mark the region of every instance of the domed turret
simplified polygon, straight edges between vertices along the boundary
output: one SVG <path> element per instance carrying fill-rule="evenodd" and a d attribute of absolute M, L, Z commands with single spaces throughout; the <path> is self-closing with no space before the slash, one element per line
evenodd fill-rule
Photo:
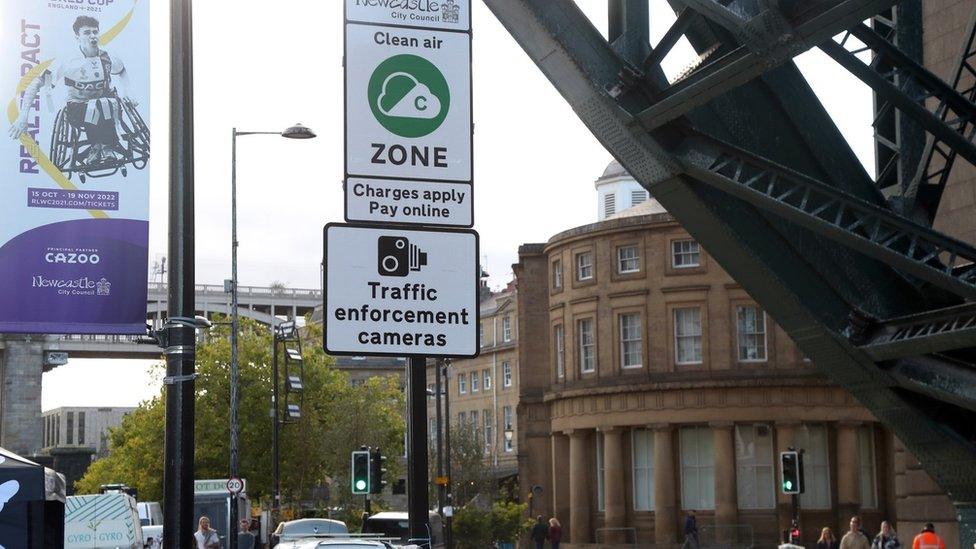
<path fill-rule="evenodd" d="M 595 187 L 598 192 L 598 220 L 602 221 L 619 213 L 650 201 L 655 202 L 648 212 L 644 207 L 641 213 L 657 213 L 666 211 L 649 194 L 622 166 L 618 161 L 612 160 L 607 166 L 600 177 L 595 182 Z"/>

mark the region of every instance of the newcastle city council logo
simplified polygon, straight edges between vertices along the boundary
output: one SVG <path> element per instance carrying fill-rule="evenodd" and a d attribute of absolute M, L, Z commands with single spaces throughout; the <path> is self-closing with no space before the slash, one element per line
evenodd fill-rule
<path fill-rule="evenodd" d="M 458 23 L 460 16 L 460 7 L 456 4 L 455 0 L 448 0 L 442 4 L 442 21 L 445 23 Z"/>
<path fill-rule="evenodd" d="M 108 282 L 103 276 L 96 284 L 96 295 L 102 296 L 106 296 L 110 295 L 111 287 L 111 282 Z"/>

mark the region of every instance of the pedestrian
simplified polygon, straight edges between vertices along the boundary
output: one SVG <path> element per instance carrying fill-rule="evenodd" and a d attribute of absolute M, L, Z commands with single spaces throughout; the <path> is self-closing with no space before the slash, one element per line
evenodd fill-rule
<path fill-rule="evenodd" d="M 859 516 L 854 516 L 850 519 L 849 530 L 842 538 L 840 544 L 839 549 L 870 549 L 870 543 L 868 539 L 861 530 L 861 522 Z"/>
<path fill-rule="evenodd" d="M 559 549 L 560 543 L 561 543 L 562 531 L 560 522 L 553 516 L 549 521 L 549 530 L 548 534 L 550 539 L 551 549 Z"/>
<path fill-rule="evenodd" d="M 538 515 L 536 522 L 531 531 L 530 537 L 534 541 L 536 549 L 544 549 L 544 544 L 548 537 L 548 529 L 542 515 Z"/>
<path fill-rule="evenodd" d="M 919 534 L 914 539 L 912 549 L 945 549 L 945 543 L 943 539 L 934 532 L 934 527 L 932 523 L 926 523 Z"/>
<path fill-rule="evenodd" d="M 839 544 L 830 527 L 824 527 L 821 532 L 821 535 L 817 543 L 817 549 L 838 549 Z"/>
<path fill-rule="evenodd" d="M 238 549 L 254 549 L 255 545 L 255 538 L 254 534 L 250 532 L 250 521 L 246 519 L 242 519 L 240 522 L 240 529 L 238 535 Z"/>
<path fill-rule="evenodd" d="M 198 523 L 198 531 L 194 535 L 194 540 L 196 543 L 196 549 L 220 549 L 220 542 L 218 533 L 210 527 L 210 519 L 206 516 L 200 516 Z"/>
<path fill-rule="evenodd" d="M 888 521 L 882 521 L 880 531 L 872 542 L 871 549 L 901 549 L 901 544 L 896 533 L 893 529 Z"/>
<path fill-rule="evenodd" d="M 689 547 L 692 549 L 699 549 L 699 544 L 696 517 L 694 510 L 690 510 L 686 517 L 684 525 L 684 541 L 681 548 Z"/>

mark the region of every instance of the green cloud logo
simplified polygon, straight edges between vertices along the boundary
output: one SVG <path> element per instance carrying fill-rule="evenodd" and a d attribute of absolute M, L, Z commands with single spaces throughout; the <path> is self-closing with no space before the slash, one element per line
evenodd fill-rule
<path fill-rule="evenodd" d="M 374 117 L 387 130 L 401 137 L 414 138 L 426 136 L 435 131 L 445 120 L 450 108 L 450 89 L 441 71 L 427 59 L 415 55 L 405 54 L 391 57 L 380 63 L 371 76 L 367 90 L 367 99 Z"/>

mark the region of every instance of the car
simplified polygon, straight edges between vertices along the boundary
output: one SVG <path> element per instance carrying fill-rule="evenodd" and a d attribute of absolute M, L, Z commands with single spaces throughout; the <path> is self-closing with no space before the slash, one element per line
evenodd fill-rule
<path fill-rule="evenodd" d="M 367 517 L 363 524 L 362 530 L 363 534 L 378 534 L 385 538 L 394 538 L 400 540 L 401 544 L 409 541 L 409 521 L 407 512 L 380 512 Z M 443 547 L 441 517 L 435 512 L 431 512 L 429 516 L 432 538 L 432 547 L 437 548 Z"/>
<path fill-rule="evenodd" d="M 308 519 L 300 519 L 279 523 L 278 527 L 271 535 L 270 546 L 291 549 L 298 546 L 294 542 L 327 535 L 348 535 L 348 529 L 345 523 L 337 520 L 320 518 L 312 518 Z"/>
<path fill-rule="evenodd" d="M 150 549 L 158 549 L 162 547 L 162 543 L 163 525 L 153 525 L 151 526 L 143 526 L 142 528 L 145 548 Z"/>
<path fill-rule="evenodd" d="M 397 546 L 393 546 L 387 541 L 357 538 L 308 538 L 295 542 L 294 549 L 368 549 L 372 548 L 379 549 L 407 549 Z"/>

